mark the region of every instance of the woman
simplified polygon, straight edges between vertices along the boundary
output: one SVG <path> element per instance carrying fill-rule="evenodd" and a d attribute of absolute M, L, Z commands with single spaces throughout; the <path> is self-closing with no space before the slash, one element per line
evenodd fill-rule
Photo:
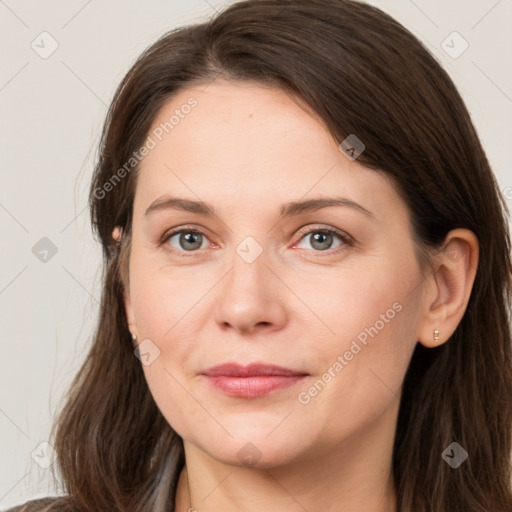
<path fill-rule="evenodd" d="M 103 247 L 105 269 L 101 313 L 91 351 L 75 381 L 55 429 L 54 447 L 68 496 L 33 501 L 15 511 L 288 511 L 511 512 L 512 364 L 509 316 L 512 267 L 504 203 L 467 111 L 451 80 L 413 35 L 377 8 L 347 0 L 248 0 L 232 5 L 208 22 L 171 31 L 145 51 L 120 84 L 107 117 L 90 194 L 92 220 Z"/>

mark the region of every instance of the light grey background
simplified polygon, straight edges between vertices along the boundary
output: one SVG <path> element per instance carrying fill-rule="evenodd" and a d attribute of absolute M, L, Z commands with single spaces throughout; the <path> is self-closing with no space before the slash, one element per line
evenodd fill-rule
<path fill-rule="evenodd" d="M 51 483 L 49 465 L 51 450 L 43 444 L 48 438 L 52 419 L 61 406 L 64 393 L 84 358 L 97 317 L 100 294 L 100 246 L 92 239 L 87 208 L 87 194 L 101 126 L 115 88 L 139 53 L 166 31 L 175 26 L 201 21 L 230 1 L 212 0 L 154 0 L 147 2 L 76 0 L 64 2 L 0 0 L 0 133 L 1 147 L 0 226 L 1 230 L 0 295 L 1 354 L 0 361 L 0 508 L 6 508 L 31 498 L 58 493 Z M 452 76 L 467 104 L 502 189 L 512 207 L 512 174 L 510 163 L 512 104 L 512 58 L 512 0 L 376 0 L 369 2 L 390 13 L 423 41 Z M 44 237 L 48 237 L 58 250 L 43 263 L 31 249 Z M 30 46 L 44 53 L 51 49 L 52 39 L 39 35 L 46 30 L 59 46 L 46 60 Z M 457 59 L 451 56 L 463 49 L 464 40 L 450 34 L 455 31 L 470 45 Z"/>

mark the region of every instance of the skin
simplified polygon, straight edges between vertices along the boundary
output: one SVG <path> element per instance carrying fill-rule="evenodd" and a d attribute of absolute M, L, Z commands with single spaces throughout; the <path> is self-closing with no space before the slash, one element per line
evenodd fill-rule
<path fill-rule="evenodd" d="M 183 89 L 163 107 L 155 119 L 152 130 L 164 122 L 193 95 L 199 103 L 142 161 L 135 194 L 129 274 L 125 302 L 128 324 L 138 343 L 148 338 L 161 352 L 144 370 L 151 393 L 167 421 L 184 440 L 186 465 L 180 476 L 175 509 L 182 512 L 192 506 L 199 511 L 348 511 L 386 512 L 396 510 L 396 492 L 391 470 L 392 448 L 403 378 L 417 341 L 430 348 L 446 342 L 460 321 L 469 299 L 478 257 L 478 241 L 472 232 L 458 228 L 448 234 L 444 250 L 435 253 L 435 270 L 422 274 L 413 244 L 409 211 L 389 178 L 346 158 L 320 121 L 297 100 L 280 90 L 249 82 L 229 82 L 219 79 L 208 85 Z M 225 361 L 246 364 L 257 361 L 274 364 L 308 373 L 300 383 L 256 399 L 229 397 L 210 386 L 198 372 Z M 401 307 L 350 361 L 305 405 L 298 400 L 299 393 L 308 391 L 349 348 L 358 335 L 381 319 L 394 304 Z M 371 215 L 349 206 L 330 207 L 288 218 L 279 217 L 280 205 L 292 201 L 334 196 L 348 198 L 370 211 Z M 143 214 L 151 203 L 165 194 L 211 203 L 215 217 L 171 209 Z M 192 252 L 178 233 L 159 246 L 159 238 L 171 228 L 193 227 L 203 233 Z M 249 264 L 235 249 L 249 236 L 256 240 L 263 252 Z M 315 242 L 314 234 L 326 227 L 337 228 L 354 239 L 348 244 L 335 236 Z M 257 462 L 252 466 L 237 455 L 252 453 Z M 439 329 L 439 340 L 434 340 L 433 329 Z M 300 229 L 316 229 L 303 235 Z"/>

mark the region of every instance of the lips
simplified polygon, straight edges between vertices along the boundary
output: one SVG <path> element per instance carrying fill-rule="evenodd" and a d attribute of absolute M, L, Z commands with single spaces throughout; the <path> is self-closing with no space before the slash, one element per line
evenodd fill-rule
<path fill-rule="evenodd" d="M 263 396 L 273 392 L 293 385 L 309 374 L 302 372 L 274 365 L 258 363 L 252 363 L 246 366 L 242 366 L 235 363 L 226 363 L 209 368 L 202 373 L 213 387 L 218 390 L 229 396 L 243 398 L 253 398 Z"/>

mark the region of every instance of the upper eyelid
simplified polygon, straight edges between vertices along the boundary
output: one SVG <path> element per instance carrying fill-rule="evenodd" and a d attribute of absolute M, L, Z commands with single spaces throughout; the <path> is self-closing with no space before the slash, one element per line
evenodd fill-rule
<path fill-rule="evenodd" d="M 297 231 L 298 234 L 307 235 L 317 231 L 319 232 L 324 231 L 331 232 L 342 238 L 347 238 L 353 240 L 353 237 L 341 229 L 326 225 L 317 225 L 316 227 L 309 224 L 302 227 Z"/>

